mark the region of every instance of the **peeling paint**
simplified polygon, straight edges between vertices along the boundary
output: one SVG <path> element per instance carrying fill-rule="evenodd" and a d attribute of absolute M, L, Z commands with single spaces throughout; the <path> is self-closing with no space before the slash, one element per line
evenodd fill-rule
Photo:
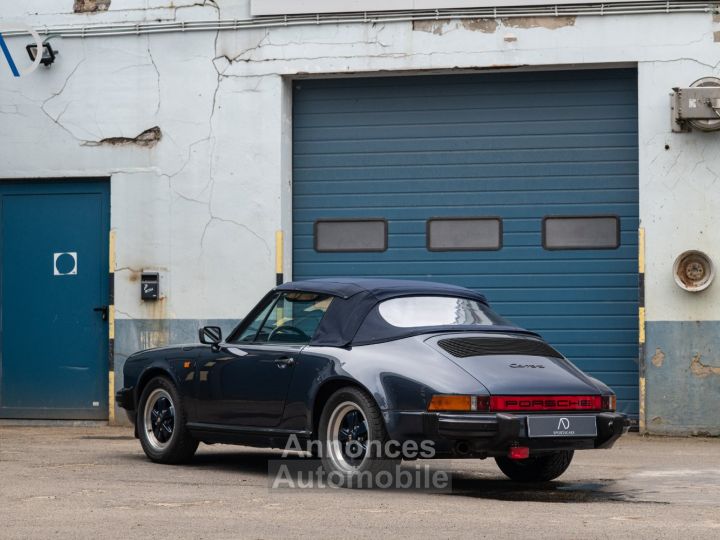
<path fill-rule="evenodd" d="M 143 147 L 152 147 L 163 138 L 161 130 L 157 125 L 144 131 L 135 137 L 115 137 L 105 138 L 95 142 L 86 142 L 84 146 L 113 145 L 123 145 L 132 144 Z"/>
<path fill-rule="evenodd" d="M 720 367 L 705 365 L 700 360 L 702 354 L 698 353 L 691 360 L 690 369 L 693 375 L 697 377 L 703 378 L 707 377 L 711 375 L 720 375 Z"/>
<path fill-rule="evenodd" d="M 661 417 L 657 416 L 651 419 L 651 424 L 657 425 L 665 423 Z"/>
<path fill-rule="evenodd" d="M 499 25 L 496 19 L 473 18 L 469 19 L 462 19 L 458 21 L 423 20 L 413 21 L 412 26 L 414 31 L 426 32 L 438 35 L 442 35 L 446 33 L 460 28 L 462 29 L 484 33 L 494 33 L 497 29 Z"/>
<path fill-rule="evenodd" d="M 662 367 L 665 357 L 665 353 L 659 348 L 657 348 L 655 353 L 652 357 L 651 360 L 652 364 L 656 367 Z"/>
<path fill-rule="evenodd" d="M 507 27 L 518 28 L 543 28 L 552 30 L 575 25 L 576 20 L 576 16 L 560 16 L 556 17 L 521 17 L 503 18 L 502 21 L 503 25 Z"/>
<path fill-rule="evenodd" d="M 497 20 L 491 19 L 465 19 L 461 21 L 461 26 L 466 29 L 472 31 L 479 31 L 483 33 L 493 33 L 497 30 L 498 24 Z"/>
<path fill-rule="evenodd" d="M 75 13 L 89 13 L 107 11 L 111 3 L 111 0 L 74 0 L 73 9 Z"/>
<path fill-rule="evenodd" d="M 441 35 L 444 33 L 444 29 L 446 25 L 446 21 L 438 21 L 432 20 L 428 21 L 422 20 L 424 21 L 413 21 L 412 23 L 413 31 L 417 31 L 431 33 L 437 35 Z"/>

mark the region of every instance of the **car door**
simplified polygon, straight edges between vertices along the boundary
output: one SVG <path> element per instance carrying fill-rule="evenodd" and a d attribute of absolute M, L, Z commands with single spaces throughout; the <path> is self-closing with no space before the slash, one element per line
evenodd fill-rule
<path fill-rule="evenodd" d="M 292 378 L 294 357 L 302 346 L 243 345 L 239 346 L 226 344 L 216 351 L 208 349 L 198 360 L 198 378 L 196 383 L 198 390 L 198 421 L 205 423 L 241 427 L 273 427 L 278 425 L 282 417 L 287 393 Z"/>
<path fill-rule="evenodd" d="M 282 420 L 287 394 L 302 348 L 309 343 L 329 303 L 329 299 L 316 294 L 292 292 L 274 295 L 267 300 L 267 304 L 253 311 L 258 314 L 242 326 L 217 350 L 209 348 L 199 355 L 197 366 L 198 420 L 203 423 L 240 427 L 276 427 Z"/>

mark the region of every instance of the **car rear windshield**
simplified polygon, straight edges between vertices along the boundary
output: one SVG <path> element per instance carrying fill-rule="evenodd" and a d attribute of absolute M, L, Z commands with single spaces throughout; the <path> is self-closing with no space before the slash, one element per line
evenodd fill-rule
<path fill-rule="evenodd" d="M 486 305 L 476 300 L 456 297 L 430 296 L 409 296 L 389 299 L 380 303 L 378 309 L 381 316 L 390 325 L 401 328 L 412 328 L 438 326 L 466 326 L 471 325 L 492 326 L 496 325 L 507 326 L 512 324 L 495 313 Z"/>

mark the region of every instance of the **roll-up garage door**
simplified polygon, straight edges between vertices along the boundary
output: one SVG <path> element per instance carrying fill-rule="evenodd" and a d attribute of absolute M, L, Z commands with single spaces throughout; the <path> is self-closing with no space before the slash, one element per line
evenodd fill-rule
<path fill-rule="evenodd" d="M 378 276 L 442 281 L 483 291 L 497 311 L 520 325 L 540 333 L 580 367 L 610 385 L 618 394 L 620 411 L 638 414 L 638 284 L 637 265 L 638 195 L 637 76 L 635 69 L 596 70 L 314 80 L 294 82 L 293 199 L 293 279 L 333 276 Z"/>

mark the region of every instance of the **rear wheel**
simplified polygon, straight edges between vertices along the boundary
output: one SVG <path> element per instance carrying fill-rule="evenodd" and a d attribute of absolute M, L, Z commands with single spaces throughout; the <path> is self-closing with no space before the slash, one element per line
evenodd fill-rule
<path fill-rule="evenodd" d="M 388 458 L 385 454 L 385 447 L 388 437 L 380 410 L 371 397 L 359 389 L 348 387 L 335 392 L 326 403 L 320 419 L 319 432 L 321 447 L 321 458 L 325 471 L 336 479 L 341 479 L 344 486 L 353 487 L 368 486 L 369 482 L 375 482 L 376 478 L 368 479 L 367 477 L 386 470 L 392 470 L 393 466 L 400 463 L 400 458 Z"/>
<path fill-rule="evenodd" d="M 565 472 L 571 463 L 574 453 L 571 449 L 547 454 L 532 456 L 523 460 L 513 460 L 506 457 L 496 457 L 495 459 L 497 464 L 503 473 L 511 479 L 520 482 L 546 482 L 557 478 Z"/>
<path fill-rule="evenodd" d="M 173 464 L 185 462 L 191 459 L 199 445 L 198 441 L 192 438 L 185 427 L 186 417 L 180 396 L 174 385 L 167 379 L 163 377 L 157 377 L 148 382 L 141 395 L 137 415 L 138 433 L 142 447 L 145 453 L 152 461 Z"/>

